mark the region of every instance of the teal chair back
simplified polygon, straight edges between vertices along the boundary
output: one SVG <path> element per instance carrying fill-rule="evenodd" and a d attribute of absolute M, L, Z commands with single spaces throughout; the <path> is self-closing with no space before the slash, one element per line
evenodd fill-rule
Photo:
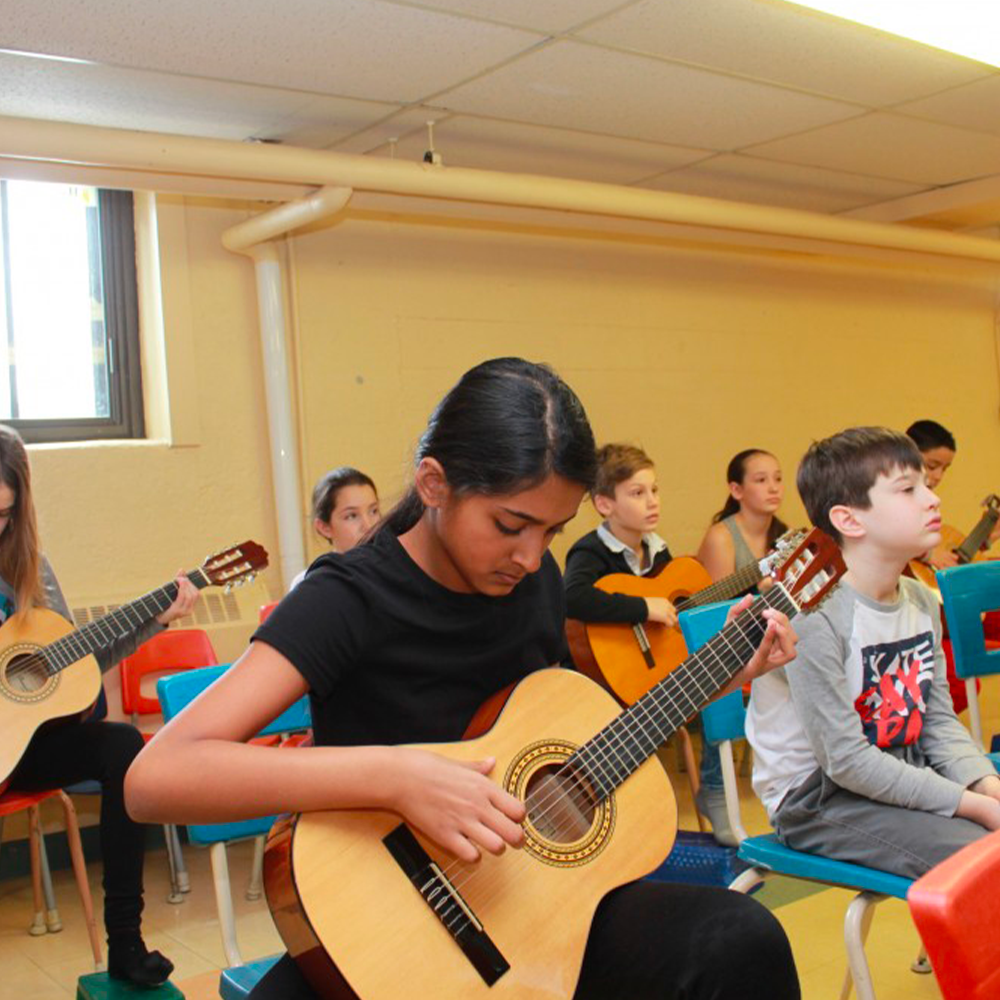
<path fill-rule="evenodd" d="M 157 682 L 157 694 L 162 707 L 164 721 L 168 722 L 227 671 L 232 664 L 223 664 L 183 672 L 162 677 Z M 275 820 L 274 815 L 254 819 L 217 824 L 191 824 L 187 826 L 188 836 L 192 843 L 206 845 L 243 839 L 266 834 Z M 263 736 L 304 730 L 311 727 L 311 719 L 308 697 L 302 696 L 257 734 Z"/>
<path fill-rule="evenodd" d="M 984 561 L 939 571 L 937 576 L 953 651 L 956 675 L 964 680 L 968 699 L 969 725 L 974 739 L 986 749 L 986 744 L 975 679 L 1000 673 L 1000 644 L 986 641 L 982 617 L 984 613 L 997 610 L 1000 605 L 1000 561 Z M 989 758 L 1000 771 L 1000 753 L 990 753 Z"/>
<path fill-rule="evenodd" d="M 982 614 L 1000 608 L 1000 560 L 991 560 L 950 568 L 938 572 L 937 579 L 943 599 L 944 609 L 954 653 L 956 674 L 964 679 L 1000 674 L 1000 648 L 987 649 L 982 622 Z"/>
<path fill-rule="evenodd" d="M 744 738 L 745 711 L 742 692 L 737 690 L 722 698 L 718 698 L 708 704 L 701 712 L 704 738 L 711 743 L 716 744 L 724 741 Z M 693 653 L 721 630 L 730 607 L 737 602 L 729 601 L 705 605 L 679 614 L 679 623 L 689 654 Z"/>

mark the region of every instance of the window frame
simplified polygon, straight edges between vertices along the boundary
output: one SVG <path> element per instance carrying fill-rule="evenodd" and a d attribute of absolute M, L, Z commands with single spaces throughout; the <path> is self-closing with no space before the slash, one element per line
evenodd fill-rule
<path fill-rule="evenodd" d="M 109 416 L 65 419 L 10 419 L 3 421 L 18 430 L 26 443 L 52 443 L 145 438 L 145 426 L 140 353 L 134 210 L 132 191 L 98 188 L 101 261 L 108 372 Z"/>

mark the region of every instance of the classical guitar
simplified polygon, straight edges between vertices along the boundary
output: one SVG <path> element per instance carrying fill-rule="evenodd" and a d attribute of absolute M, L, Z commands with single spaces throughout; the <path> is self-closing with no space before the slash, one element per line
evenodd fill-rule
<path fill-rule="evenodd" d="M 822 600 L 844 570 L 838 549 L 827 536 L 814 532 L 776 574 L 777 582 L 712 640 L 621 714 L 610 695 L 577 672 L 557 669 L 534 672 L 518 684 L 487 734 L 469 741 L 426 748 L 461 761 L 496 757 L 495 780 L 527 804 L 524 847 L 471 865 L 457 862 L 390 812 L 359 810 L 313 812 L 283 819 L 272 829 L 265 858 L 265 885 L 272 916 L 287 947 L 315 991 L 324 998 L 376 1000 L 473 1000 L 477 999 L 566 1000 L 573 995 L 594 910 L 610 889 L 646 874 L 662 862 L 673 844 L 677 814 L 671 786 L 653 751 L 734 677 L 759 643 L 765 626 L 762 614 L 770 606 L 791 615 Z"/>
<path fill-rule="evenodd" d="M 173 581 L 76 630 L 59 614 L 43 607 L 13 614 L 0 630 L 0 791 L 15 767 L 35 732 L 43 723 L 77 716 L 89 709 L 98 696 L 102 677 L 93 653 L 169 608 L 177 595 L 177 585 Z M 186 574 L 198 590 L 211 585 L 229 586 L 247 580 L 268 565 L 268 554 L 258 543 L 248 541 L 208 557 L 200 567 Z"/>
<path fill-rule="evenodd" d="M 570 618 L 565 628 L 573 661 L 577 668 L 609 690 L 624 705 L 632 704 L 682 662 L 688 654 L 679 627 L 668 628 L 660 624 L 585 623 Z M 773 550 L 763 558 L 713 583 L 710 576 L 699 561 L 689 556 L 672 559 L 655 577 L 622 573 L 610 574 L 598 580 L 595 586 L 606 592 L 645 597 L 665 597 L 679 610 L 730 599 L 744 594 L 774 572 L 775 566 L 792 553 L 806 536 L 806 531 L 792 530 L 778 539 Z"/>
<path fill-rule="evenodd" d="M 1000 518 L 1000 497 L 992 493 L 981 503 L 985 510 L 979 521 L 967 536 L 963 537 L 959 531 L 950 525 L 943 525 L 941 529 L 942 540 L 935 548 L 934 552 L 954 552 L 961 566 L 976 559 Z M 929 562 L 921 560 L 912 560 L 909 564 L 910 575 L 914 576 L 933 589 L 938 590 L 935 568 Z"/>

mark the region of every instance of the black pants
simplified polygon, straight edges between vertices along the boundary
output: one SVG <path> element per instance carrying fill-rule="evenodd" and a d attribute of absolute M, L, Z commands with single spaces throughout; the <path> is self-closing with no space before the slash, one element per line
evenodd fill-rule
<path fill-rule="evenodd" d="M 36 734 L 11 778 L 11 787 L 23 791 L 58 788 L 81 781 L 95 779 L 101 782 L 100 843 L 103 862 L 104 916 L 109 938 L 137 933 L 141 924 L 145 826 L 136 823 L 127 815 L 124 804 L 124 780 L 127 770 L 143 746 L 143 738 L 133 726 L 123 723 L 85 721 L 52 726 Z"/>
<path fill-rule="evenodd" d="M 798 1000 L 800 993 L 793 957 L 783 929 L 770 912 L 750 898 L 725 889 L 641 881 L 625 885 L 605 896 L 595 915 L 574 1000 Z M 312 1000 L 316 996 L 287 955 L 254 987 L 249 1000 Z"/>

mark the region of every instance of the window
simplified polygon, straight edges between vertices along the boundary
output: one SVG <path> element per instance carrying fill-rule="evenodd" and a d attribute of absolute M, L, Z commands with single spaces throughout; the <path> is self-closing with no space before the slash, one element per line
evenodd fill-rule
<path fill-rule="evenodd" d="M 3 256 L 0 278 L 0 420 L 17 428 L 28 442 L 72 441 L 100 438 L 142 437 L 144 433 L 139 354 L 134 227 L 131 193 L 87 187 L 0 179 L 0 227 Z"/>

